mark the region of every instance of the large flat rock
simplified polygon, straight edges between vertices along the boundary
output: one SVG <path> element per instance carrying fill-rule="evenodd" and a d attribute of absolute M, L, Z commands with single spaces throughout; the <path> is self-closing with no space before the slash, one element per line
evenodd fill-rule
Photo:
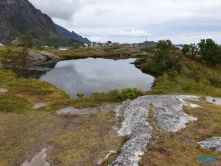
<path fill-rule="evenodd" d="M 42 151 L 32 158 L 31 162 L 27 161 L 26 161 L 20 166 L 50 166 L 50 165 L 45 159 L 47 155 L 46 153 L 47 149 L 43 149 Z"/>
<path fill-rule="evenodd" d="M 128 100 L 121 105 L 115 109 L 116 116 L 123 116 L 125 120 L 123 121 L 122 126 L 118 131 L 118 134 L 121 136 L 131 135 L 131 139 L 126 142 L 121 149 L 122 152 L 118 155 L 117 159 L 108 166 L 138 166 L 138 163 L 141 157 L 144 153 L 151 137 L 152 132 L 153 128 L 147 120 L 150 111 L 149 108 L 150 104 L 153 107 L 152 110 L 154 114 L 157 124 L 165 130 L 172 132 L 176 132 L 181 129 L 186 127 L 186 123 L 197 120 L 197 118 L 190 116 L 183 112 L 182 108 L 183 106 L 198 107 L 198 105 L 187 102 L 182 99 L 190 99 L 197 100 L 200 98 L 196 96 L 170 95 L 149 95 L 147 96 L 143 96 L 136 99 L 132 101 Z"/>

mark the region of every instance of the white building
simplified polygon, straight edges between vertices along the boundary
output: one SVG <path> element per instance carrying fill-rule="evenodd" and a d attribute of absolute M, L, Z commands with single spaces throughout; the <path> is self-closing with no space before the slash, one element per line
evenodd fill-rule
<path fill-rule="evenodd" d="M 69 48 L 67 47 L 59 47 L 59 50 L 69 50 Z"/>
<path fill-rule="evenodd" d="M 4 46 L 4 45 L 0 43 L 0 47 Z"/>

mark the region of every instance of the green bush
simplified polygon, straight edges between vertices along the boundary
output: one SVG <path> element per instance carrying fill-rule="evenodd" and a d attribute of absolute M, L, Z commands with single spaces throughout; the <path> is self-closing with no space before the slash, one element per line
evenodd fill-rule
<path fill-rule="evenodd" d="M 198 43 L 199 49 L 200 47 L 201 59 L 202 63 L 212 66 L 214 66 L 218 63 L 221 62 L 221 48 L 211 39 L 202 39 L 200 43 Z"/>
<path fill-rule="evenodd" d="M 220 79 L 217 77 L 211 77 L 213 78 L 209 78 L 210 83 L 214 86 L 218 88 L 221 88 L 221 79 Z"/>
<path fill-rule="evenodd" d="M 110 90 L 108 93 L 109 96 L 112 101 L 118 101 L 122 99 L 121 94 L 121 92 L 117 89 L 112 89 L 114 90 Z"/>

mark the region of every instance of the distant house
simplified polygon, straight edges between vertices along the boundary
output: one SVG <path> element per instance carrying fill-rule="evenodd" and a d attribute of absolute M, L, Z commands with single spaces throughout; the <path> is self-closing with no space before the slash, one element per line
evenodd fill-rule
<path fill-rule="evenodd" d="M 92 47 L 96 47 L 98 45 L 94 42 L 91 42 L 90 45 Z"/>
<path fill-rule="evenodd" d="M 62 50 L 69 50 L 69 48 L 67 47 L 60 47 L 57 49 Z"/>
<path fill-rule="evenodd" d="M 112 42 L 111 41 L 107 41 L 106 44 L 107 46 L 111 46 L 112 44 Z"/>
<path fill-rule="evenodd" d="M 90 44 L 84 43 L 84 46 L 87 48 L 89 45 Z"/>
<path fill-rule="evenodd" d="M 0 43 L 0 47 L 4 46 L 4 45 Z"/>

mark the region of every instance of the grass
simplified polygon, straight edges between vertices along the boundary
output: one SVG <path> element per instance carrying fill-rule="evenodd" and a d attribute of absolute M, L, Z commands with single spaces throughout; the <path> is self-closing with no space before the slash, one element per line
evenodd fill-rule
<path fill-rule="evenodd" d="M 184 112 L 194 117 L 196 117 L 199 119 L 197 121 L 189 122 L 186 128 L 179 131 L 175 133 L 165 131 L 161 127 L 156 124 L 156 120 L 153 117 L 153 111 L 150 111 L 149 119 L 151 124 L 154 128 L 151 140 L 150 141 L 151 143 L 147 146 L 147 150 L 142 158 L 139 163 L 142 166 L 150 165 L 152 166 L 156 165 L 173 166 L 171 165 L 178 166 L 183 166 L 214 165 L 219 163 L 210 164 L 206 163 L 199 163 L 197 159 L 202 156 L 215 157 L 219 160 L 221 159 L 221 153 L 213 151 L 209 151 L 201 149 L 198 143 L 203 140 L 212 136 L 221 136 L 221 122 L 220 120 L 221 116 L 220 109 L 221 111 L 221 106 L 217 106 L 203 102 L 204 101 L 195 102 L 197 101 L 190 101 L 201 106 L 203 108 L 196 108 L 184 107 Z M 158 128 L 158 130 L 155 129 Z"/>
<path fill-rule="evenodd" d="M 131 136 L 118 137 L 116 131 L 111 128 L 121 122 L 116 120 L 113 112 L 101 114 L 80 116 L 66 116 L 60 117 L 55 114 L 56 110 L 66 107 L 74 107 L 78 108 L 93 107 L 97 104 L 102 105 L 114 102 L 120 102 L 128 98 L 133 99 L 144 94 L 144 92 L 131 88 L 125 89 L 121 91 L 115 89 L 105 93 L 96 93 L 91 97 L 86 97 L 73 100 L 65 93 L 52 85 L 43 81 L 30 78 L 28 79 L 15 79 L 14 74 L 10 71 L 0 69 L 0 88 L 5 88 L 9 89 L 9 93 L 0 94 L 0 131 L 1 135 L 0 144 L 0 166 L 19 165 L 27 159 L 29 160 L 38 152 L 45 148 L 49 149 L 47 158 L 52 164 L 61 166 L 72 165 L 94 165 L 108 154 L 110 150 L 117 150 L 117 154 L 112 155 L 101 165 L 106 165 L 114 160 L 120 152 L 120 148 Z M 203 150 L 199 148 L 198 142 L 208 137 L 221 135 L 221 121 L 220 106 L 215 106 L 201 101 L 196 103 L 203 107 L 194 109 L 187 107 L 184 108 L 185 112 L 199 119 L 193 122 L 188 123 L 187 127 L 176 133 L 167 132 L 157 126 L 153 111 L 150 111 L 148 120 L 153 127 L 159 130 L 153 130 L 153 136 L 146 152 L 140 161 L 140 165 L 192 165 L 200 165 L 197 161 L 197 156 L 215 156 L 220 160 L 221 154 L 216 152 Z M 182 63 L 182 72 L 172 79 L 166 74 L 157 77 L 156 85 L 153 90 L 146 92 L 145 94 L 193 94 L 203 96 L 221 97 L 221 91 L 220 87 L 221 79 L 221 63 L 212 69 L 188 58 L 183 58 Z M 88 51 L 84 52 L 73 50 L 69 50 L 55 53 L 64 58 L 71 58 L 94 56 L 101 56 Z M 20 47 L 0 48 L 0 62 L 7 62 L 10 56 L 16 56 L 21 49 Z M 45 107 L 37 110 L 30 109 L 34 104 L 43 102 L 49 105 Z M 152 105 L 149 109 L 152 110 Z"/>
<path fill-rule="evenodd" d="M 215 97 L 221 97 L 221 87 L 220 89 L 221 81 L 221 70 L 218 67 L 212 68 L 209 67 L 187 58 L 183 58 L 182 62 L 183 66 L 186 65 L 182 69 L 180 74 L 179 74 L 172 80 L 166 73 L 162 75 L 157 77 L 157 80 L 156 85 L 153 90 L 146 92 L 146 94 L 188 94 L 203 95 L 203 96 L 207 95 Z"/>

